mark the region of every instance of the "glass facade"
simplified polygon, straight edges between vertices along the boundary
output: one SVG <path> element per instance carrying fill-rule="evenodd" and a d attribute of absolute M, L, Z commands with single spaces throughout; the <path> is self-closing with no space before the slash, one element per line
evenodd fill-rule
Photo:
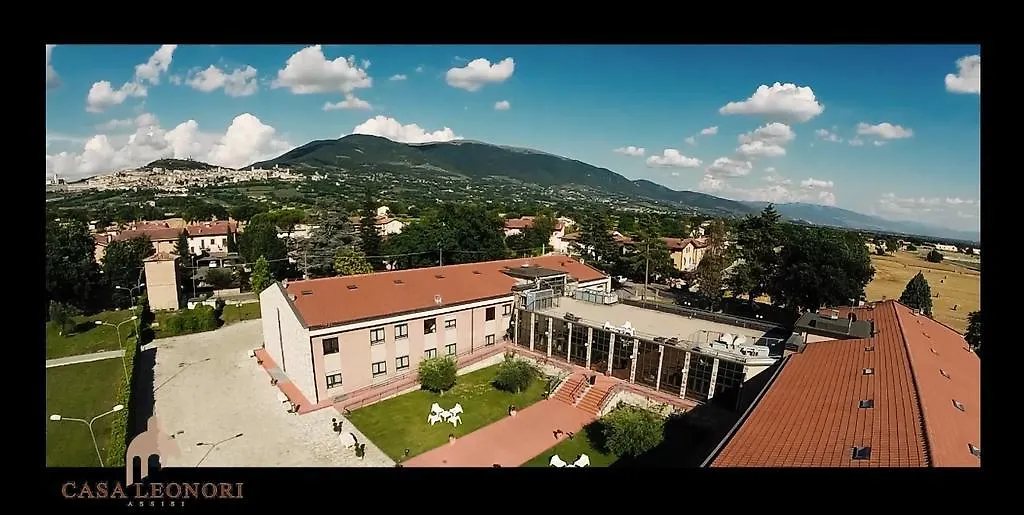
<path fill-rule="evenodd" d="M 663 347 L 663 357 L 660 383 L 658 387 L 659 391 L 669 394 L 679 395 L 681 389 L 686 352 L 681 349 L 667 345 Z"/>
<path fill-rule="evenodd" d="M 574 324 L 573 329 L 572 342 L 570 358 L 571 363 L 578 366 L 585 367 L 587 364 L 588 327 L 578 324 Z"/>
<path fill-rule="evenodd" d="M 563 362 L 568 361 L 568 323 L 563 319 L 555 318 L 552 324 L 552 338 L 551 359 Z"/>
<path fill-rule="evenodd" d="M 610 350 L 610 333 L 603 330 L 594 329 L 593 334 L 590 364 L 590 369 L 594 371 L 603 373 L 607 371 Z"/>
<path fill-rule="evenodd" d="M 705 356 L 694 355 L 691 359 L 688 375 L 687 388 L 685 393 L 685 397 L 693 400 L 702 402 L 707 400 L 710 388 L 714 358 Z"/>
<path fill-rule="evenodd" d="M 612 352 L 612 376 L 624 380 L 629 381 L 632 363 L 632 355 L 634 342 L 634 338 L 623 335 L 617 335 L 615 341 Z"/>
<path fill-rule="evenodd" d="M 638 360 L 635 377 L 635 382 L 653 389 L 657 387 L 658 364 L 660 354 L 658 349 L 660 346 L 652 342 L 641 340 L 637 359 Z"/>

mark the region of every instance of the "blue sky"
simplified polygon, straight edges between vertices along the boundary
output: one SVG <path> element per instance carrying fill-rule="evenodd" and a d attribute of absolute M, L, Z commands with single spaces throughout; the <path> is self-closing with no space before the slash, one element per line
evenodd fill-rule
<path fill-rule="evenodd" d="M 137 166 L 160 157 L 191 157 L 232 167 L 271 157 L 315 139 L 337 138 L 358 131 L 412 142 L 461 138 L 539 149 L 605 167 L 629 177 L 649 179 L 672 188 L 699 191 L 741 200 L 799 201 L 828 204 L 894 219 L 910 219 L 958 229 L 977 229 L 980 188 L 980 48 L 974 46 L 390 46 L 59 45 L 47 48 L 47 173 L 75 177 Z"/>

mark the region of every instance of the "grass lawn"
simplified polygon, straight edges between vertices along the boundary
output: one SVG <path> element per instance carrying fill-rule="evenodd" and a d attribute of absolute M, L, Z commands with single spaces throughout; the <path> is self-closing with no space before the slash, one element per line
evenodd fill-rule
<path fill-rule="evenodd" d="M 590 457 L 592 467 L 608 467 L 618 460 L 617 456 L 604 449 L 601 421 L 599 420 L 590 424 L 575 434 L 572 440 L 566 439 L 527 462 L 522 467 L 549 467 L 550 458 L 557 453 L 565 462 L 572 463 L 580 454 L 586 454 Z"/>
<path fill-rule="evenodd" d="M 249 320 L 261 318 L 260 304 L 257 302 L 244 304 L 237 308 L 234 304 L 226 305 L 221 315 L 221 319 L 224 325 Z M 168 318 L 178 313 L 180 311 L 163 311 L 155 313 L 155 323 L 152 328 L 155 339 L 171 337 L 190 333 L 170 333 L 161 329 L 165 326 Z"/>
<path fill-rule="evenodd" d="M 134 314 L 129 310 L 101 312 L 95 315 L 74 317 L 77 327 L 73 333 L 60 336 L 58 328 L 52 323 L 46 323 L 46 359 L 50 359 L 120 349 L 117 333 L 113 327 L 96 325 L 95 321 L 99 320 L 109 323 L 116 324 L 130 318 Z M 121 337 L 125 339 L 134 334 L 134 324 L 130 323 L 121 325 Z"/>
<path fill-rule="evenodd" d="M 938 293 L 939 297 L 933 299 L 933 315 L 935 319 L 962 333 L 966 331 L 968 313 L 980 309 L 980 272 L 950 262 L 936 263 L 929 263 L 916 252 L 898 252 L 894 255 L 885 256 L 871 255 L 871 261 L 876 270 L 875 278 L 866 286 L 867 300 L 898 299 L 911 278 L 919 272 L 923 271 L 933 295 Z M 953 304 L 957 304 L 957 311 L 952 310 Z"/>
<path fill-rule="evenodd" d="M 123 375 L 121 359 L 109 359 L 100 361 L 49 368 L 46 372 L 46 413 L 88 420 L 111 409 L 116 401 L 116 392 Z M 80 422 L 46 420 L 46 466 L 91 467 L 99 466 L 88 428 Z M 107 458 L 107 447 L 114 415 L 109 415 L 96 422 L 93 426 L 103 459 Z"/>
<path fill-rule="evenodd" d="M 442 396 L 425 390 L 412 392 L 353 411 L 347 418 L 368 438 L 391 458 L 397 460 L 401 458 L 406 447 L 410 450 L 409 458 L 418 455 L 448 442 L 448 436 L 451 432 L 460 437 L 506 417 L 508 406 L 513 404 L 520 410 L 542 399 L 546 385 L 546 378 L 537 379 L 529 388 L 519 394 L 514 394 L 501 391 L 492 386 L 497 370 L 497 365 L 457 377 L 456 386 Z M 463 423 L 456 428 L 447 423 L 439 423 L 432 426 L 426 422 L 433 402 L 448 410 L 459 402 L 465 410 L 461 417 Z"/>

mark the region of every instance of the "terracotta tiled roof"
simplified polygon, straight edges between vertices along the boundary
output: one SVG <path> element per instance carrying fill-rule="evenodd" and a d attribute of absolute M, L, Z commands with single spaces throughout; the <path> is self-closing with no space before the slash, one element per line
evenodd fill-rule
<path fill-rule="evenodd" d="M 295 296 L 294 305 L 308 327 L 322 327 L 435 308 L 435 295 L 440 295 L 444 307 L 509 295 L 517 280 L 502 272 L 507 268 L 515 268 L 527 263 L 555 270 L 562 270 L 581 282 L 606 277 L 594 268 L 563 256 L 544 256 L 540 257 L 465 264 L 291 282 L 287 287 L 288 293 Z"/>
<path fill-rule="evenodd" d="M 703 239 L 687 238 L 672 238 L 664 237 L 660 239 L 665 242 L 668 247 L 671 251 L 677 251 L 685 249 L 687 245 L 691 244 L 696 248 L 703 248 L 707 247 L 707 240 Z"/>
<path fill-rule="evenodd" d="M 110 240 L 110 236 L 106 234 L 93 234 L 94 241 L 97 245 L 106 246 Z"/>
<path fill-rule="evenodd" d="M 577 232 L 574 233 L 566 234 L 562 236 L 562 240 L 569 241 L 578 241 L 581 235 L 581 233 Z"/>
<path fill-rule="evenodd" d="M 157 227 L 152 227 L 145 226 L 132 230 L 126 230 L 118 233 L 111 241 L 124 241 L 143 236 L 149 236 L 151 241 L 176 241 L 181 231 L 180 229 Z"/>
<path fill-rule="evenodd" d="M 213 236 L 226 235 L 237 230 L 237 222 L 221 221 L 205 222 L 198 224 L 194 224 L 187 226 L 188 235 L 192 237 L 201 236 Z"/>
<path fill-rule="evenodd" d="M 802 353 L 792 355 L 747 418 L 713 461 L 713 467 L 885 467 L 980 466 L 979 460 L 970 453 L 968 443 L 980 447 L 980 364 L 976 355 L 967 351 L 963 337 L 929 318 L 917 315 L 892 299 L 869 308 L 852 309 L 860 320 L 874 320 L 876 335 L 867 339 L 834 340 L 809 343 Z M 871 447 L 869 459 L 853 459 L 853 447 Z M 860 401 L 873 401 L 871 408 L 860 408 Z M 953 403 L 954 398 L 968 409 L 962 412 Z M 838 310 L 844 318 L 852 308 Z M 863 373 L 867 368 L 873 369 L 871 376 Z M 938 369 L 951 375 L 947 380 Z"/>
<path fill-rule="evenodd" d="M 517 229 L 524 230 L 533 226 L 536 217 L 530 216 L 524 216 L 519 218 L 505 220 L 504 225 L 504 229 Z M 561 220 L 554 220 L 553 230 L 556 231 L 563 230 L 567 224 Z"/>
<path fill-rule="evenodd" d="M 178 255 L 173 253 L 162 252 L 158 252 L 153 255 L 143 260 L 147 262 L 167 261 L 171 261 L 177 259 Z"/>

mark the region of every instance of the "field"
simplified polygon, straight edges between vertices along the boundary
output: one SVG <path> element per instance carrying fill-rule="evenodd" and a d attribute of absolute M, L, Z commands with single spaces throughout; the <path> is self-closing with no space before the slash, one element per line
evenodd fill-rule
<path fill-rule="evenodd" d="M 876 270 L 875 277 L 866 289 L 867 300 L 898 299 L 910 279 L 919 272 L 923 272 L 929 284 L 933 295 L 938 294 L 933 300 L 933 315 L 935 319 L 953 328 L 961 333 L 965 332 L 967 325 L 967 316 L 970 312 L 980 309 L 980 272 L 951 262 L 935 263 L 927 262 L 916 252 L 899 252 L 894 255 L 885 256 L 871 255 L 872 263 Z M 957 305 L 957 310 L 953 311 L 953 305 Z"/>
<path fill-rule="evenodd" d="M 415 391 L 356 410 L 347 415 L 352 424 L 386 454 L 397 461 L 402 459 L 405 449 L 409 449 L 409 458 L 418 455 L 448 442 L 448 434 L 453 433 L 458 437 L 468 434 L 507 416 L 507 409 L 510 404 L 522 409 L 542 399 L 547 381 L 539 379 L 519 395 L 498 390 L 491 384 L 498 370 L 496 365 L 474 372 L 459 376 L 455 387 L 441 395 L 424 390 Z M 427 423 L 427 416 L 434 401 L 444 408 L 450 408 L 459 402 L 465 410 L 461 417 L 464 422 L 454 429 L 450 424 L 442 423 L 433 426 Z"/>
<path fill-rule="evenodd" d="M 127 320 L 134 314 L 129 310 L 103 312 L 89 317 L 81 316 L 73 318 L 77 327 L 72 333 L 61 336 L 57 327 L 51 323 L 46 323 L 46 360 L 69 356 L 115 350 L 120 349 L 117 332 L 114 327 L 95 325 L 96 320 L 114 324 Z M 122 324 L 120 329 L 121 337 L 126 340 L 130 336 L 134 334 L 134 323 Z"/>
<path fill-rule="evenodd" d="M 54 414 L 88 420 L 111 409 L 116 401 L 116 391 L 124 374 L 121 359 L 109 359 L 100 361 L 57 367 L 46 369 L 46 416 Z M 86 424 L 73 421 L 54 421 L 46 420 L 46 467 L 95 467 L 100 465 Z M 107 458 L 107 447 L 110 437 L 113 416 L 109 415 L 98 420 L 93 426 L 103 459 Z"/>

